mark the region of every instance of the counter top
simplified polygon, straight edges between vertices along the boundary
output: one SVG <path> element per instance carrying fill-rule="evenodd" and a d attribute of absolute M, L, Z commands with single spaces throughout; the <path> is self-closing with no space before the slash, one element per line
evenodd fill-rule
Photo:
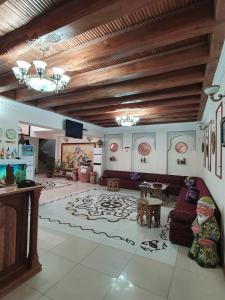
<path fill-rule="evenodd" d="M 0 188 L 0 197 L 8 195 L 16 194 L 24 192 L 27 192 L 40 189 L 41 187 L 42 189 L 41 185 L 32 186 L 32 187 L 21 188 L 17 188 L 16 184 L 11 186 L 7 186 L 3 187 Z"/>

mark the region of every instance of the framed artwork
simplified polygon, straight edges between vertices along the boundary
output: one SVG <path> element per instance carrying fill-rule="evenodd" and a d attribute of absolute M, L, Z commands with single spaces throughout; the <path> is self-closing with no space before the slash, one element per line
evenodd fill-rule
<path fill-rule="evenodd" d="M 148 143 L 146 142 L 142 142 L 144 143 L 140 143 L 138 147 L 138 153 L 143 156 L 146 156 L 150 154 L 151 150 L 151 145 Z"/>
<path fill-rule="evenodd" d="M 221 141 L 222 147 L 225 147 L 225 117 L 223 117 L 221 121 Z"/>
<path fill-rule="evenodd" d="M 93 163 L 95 143 L 64 143 L 62 144 L 61 145 L 61 161 L 65 162 L 65 169 L 68 171 L 72 171 L 74 167 L 79 167 L 81 163 L 93 165 Z"/>
<path fill-rule="evenodd" d="M 211 144 L 212 154 L 215 154 L 215 150 L 216 140 L 215 131 L 212 131 L 211 136 Z"/>
<path fill-rule="evenodd" d="M 223 117 L 223 102 L 222 104 L 221 102 L 216 111 L 216 131 L 215 136 L 216 134 L 216 142 L 215 161 L 215 175 L 221 179 L 222 179 L 222 151 L 221 134 L 222 134 L 221 127 L 222 127 L 221 125 Z"/>
<path fill-rule="evenodd" d="M 212 122 L 210 122 L 210 124 L 208 128 L 208 169 L 211 173 L 211 166 L 212 156 L 211 158 L 212 152 L 211 152 L 212 150 L 211 146 L 211 142 L 212 126 Z"/>
<path fill-rule="evenodd" d="M 183 154 L 186 153 L 188 149 L 188 145 L 186 143 L 182 142 L 178 142 L 177 144 L 176 142 L 175 148 L 176 152 L 181 153 L 179 154 Z"/>

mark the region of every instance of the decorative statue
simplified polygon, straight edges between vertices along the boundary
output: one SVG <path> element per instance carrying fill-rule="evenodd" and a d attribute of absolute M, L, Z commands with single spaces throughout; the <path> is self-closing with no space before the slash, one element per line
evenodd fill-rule
<path fill-rule="evenodd" d="M 210 197 L 204 196 L 198 201 L 197 206 L 197 217 L 192 225 L 192 229 L 194 237 L 193 243 L 189 252 L 189 257 L 196 260 L 199 265 L 203 267 L 208 267 L 215 268 L 219 262 L 219 259 L 217 251 L 217 243 L 220 238 L 220 231 L 216 219 L 214 215 L 215 205 L 213 201 Z"/>

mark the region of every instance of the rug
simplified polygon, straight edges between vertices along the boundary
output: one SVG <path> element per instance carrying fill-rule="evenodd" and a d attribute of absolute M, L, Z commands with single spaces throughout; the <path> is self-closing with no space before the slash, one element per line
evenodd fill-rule
<path fill-rule="evenodd" d="M 51 190 L 57 188 L 59 188 L 71 185 L 70 183 L 58 182 L 47 180 L 37 180 L 36 183 L 41 185 L 42 187 L 42 191 L 46 191 Z"/>
<path fill-rule="evenodd" d="M 138 194 L 132 191 L 126 192 L 113 192 L 94 189 L 82 192 L 70 194 L 63 197 L 40 205 L 39 216 L 40 220 L 40 224 L 60 231 L 69 233 L 80 237 L 89 239 L 107 245 L 153 259 L 173 265 L 175 264 L 177 252 L 177 246 L 169 242 L 168 235 L 169 228 L 167 220 L 170 209 L 165 207 L 161 208 L 161 226 L 158 228 L 154 227 L 150 229 L 148 226 L 140 226 L 136 221 L 137 210 L 136 205 L 138 198 Z"/>

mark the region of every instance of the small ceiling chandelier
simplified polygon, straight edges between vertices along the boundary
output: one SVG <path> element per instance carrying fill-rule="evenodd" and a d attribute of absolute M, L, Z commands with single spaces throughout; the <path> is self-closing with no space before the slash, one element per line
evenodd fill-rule
<path fill-rule="evenodd" d="M 19 84 L 25 84 L 29 89 L 33 89 L 37 91 L 44 92 L 54 92 L 58 93 L 60 90 L 64 90 L 68 83 L 71 78 L 63 73 L 65 72 L 62 68 L 54 67 L 52 68 L 53 72 L 53 76 L 49 76 L 46 71 L 47 63 L 42 60 L 36 60 L 32 62 L 36 70 L 36 74 L 29 73 L 29 69 L 31 68 L 31 64 L 27 62 L 22 60 L 16 60 L 17 66 L 12 68 L 13 71 L 16 78 L 19 82 Z M 44 59 L 44 54 L 49 48 L 45 48 L 40 50 L 44 51 L 43 52 L 43 57 Z"/>
<path fill-rule="evenodd" d="M 136 125 L 136 124 L 139 120 L 139 118 L 134 116 L 119 116 L 121 117 L 116 117 L 116 121 L 119 126 L 131 126 Z"/>

